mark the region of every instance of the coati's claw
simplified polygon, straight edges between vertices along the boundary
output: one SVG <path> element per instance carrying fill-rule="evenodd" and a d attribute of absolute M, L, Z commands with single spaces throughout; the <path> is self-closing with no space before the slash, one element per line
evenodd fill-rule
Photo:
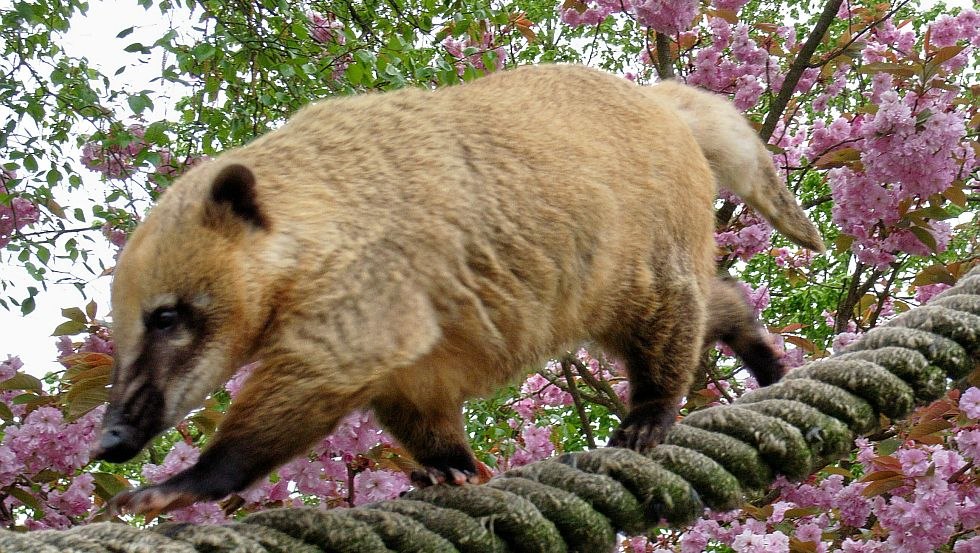
<path fill-rule="evenodd" d="M 648 406 L 634 407 L 609 440 L 608 446 L 625 448 L 640 452 L 644 452 L 661 443 L 674 421 L 675 416 L 673 412 L 663 410 L 662 406 Z"/>
<path fill-rule="evenodd" d="M 411 481 L 416 487 L 421 488 L 442 484 L 458 486 L 469 484 L 476 485 L 485 483 L 492 478 L 492 471 L 484 463 L 476 461 L 476 471 L 462 470 L 451 467 L 424 467 L 413 471 L 410 476 Z"/>
<path fill-rule="evenodd" d="M 202 499 L 195 494 L 186 491 L 172 490 L 168 491 L 155 486 L 118 494 L 110 501 L 108 507 L 110 514 L 128 513 L 145 515 L 147 520 L 151 520 L 161 514 L 192 504 Z"/>

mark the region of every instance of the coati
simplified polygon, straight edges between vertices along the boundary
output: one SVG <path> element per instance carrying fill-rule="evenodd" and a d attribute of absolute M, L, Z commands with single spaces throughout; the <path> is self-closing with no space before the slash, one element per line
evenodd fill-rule
<path fill-rule="evenodd" d="M 418 483 L 483 481 L 462 429 L 461 402 L 501 384 L 549 354 L 588 338 L 624 360 L 632 390 L 630 411 L 610 443 L 641 450 L 656 444 L 674 419 L 678 399 L 686 390 L 702 347 L 708 299 L 715 281 L 713 226 L 714 177 L 691 126 L 669 101 L 618 77 L 580 66 L 523 67 L 434 92 L 416 89 L 327 100 L 304 108 L 281 128 L 193 168 L 176 181 L 133 234 L 117 263 L 112 289 L 116 362 L 98 458 L 117 462 L 132 458 L 154 435 L 175 424 L 245 362 L 260 361 L 197 463 L 165 482 L 116 497 L 115 507 L 136 512 L 158 512 L 239 491 L 320 440 L 352 408 L 368 407 L 425 469 Z M 775 201 L 787 194 L 780 182 L 753 179 L 736 183 L 747 201 L 783 207 L 763 212 L 804 246 L 817 247 L 816 235 L 796 204 Z M 746 125 L 735 141 L 757 140 Z"/>

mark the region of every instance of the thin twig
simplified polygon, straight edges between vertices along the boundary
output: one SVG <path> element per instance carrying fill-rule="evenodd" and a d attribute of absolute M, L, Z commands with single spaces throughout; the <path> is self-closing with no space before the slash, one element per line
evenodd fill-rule
<path fill-rule="evenodd" d="M 583 429 L 588 444 L 590 448 L 596 448 L 596 444 L 594 436 L 592 432 L 590 421 L 580 394 L 574 379 L 574 375 L 566 362 L 562 361 L 560 363 L 562 371 L 568 385 L 567 391 L 571 395 Z"/>

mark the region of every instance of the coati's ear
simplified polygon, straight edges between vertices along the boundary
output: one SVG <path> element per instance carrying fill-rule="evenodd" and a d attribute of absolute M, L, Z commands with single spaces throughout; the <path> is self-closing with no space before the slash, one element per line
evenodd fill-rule
<path fill-rule="evenodd" d="M 241 164 L 231 164 L 222 169 L 214 179 L 211 185 L 210 193 L 204 213 L 206 224 L 219 226 L 225 223 L 231 218 L 257 228 L 268 229 L 269 223 L 257 201 L 255 175 L 249 168 Z"/>

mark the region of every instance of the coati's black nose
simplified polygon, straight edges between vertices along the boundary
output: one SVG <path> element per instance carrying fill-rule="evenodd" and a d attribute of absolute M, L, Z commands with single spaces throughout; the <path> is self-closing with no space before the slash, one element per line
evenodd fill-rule
<path fill-rule="evenodd" d="M 104 429 L 99 445 L 94 455 L 95 459 L 118 463 L 127 461 L 135 456 L 142 448 L 143 444 L 139 438 L 137 430 L 131 426 L 123 425 L 115 425 Z"/>

